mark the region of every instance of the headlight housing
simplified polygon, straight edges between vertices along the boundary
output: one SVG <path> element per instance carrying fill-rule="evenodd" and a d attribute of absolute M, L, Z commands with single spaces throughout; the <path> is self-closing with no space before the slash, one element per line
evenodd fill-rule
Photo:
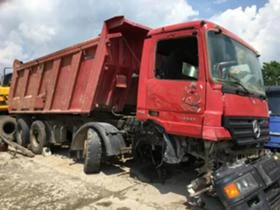
<path fill-rule="evenodd" d="M 241 195 L 245 196 L 255 190 L 258 189 L 259 186 L 257 182 L 251 173 L 249 173 L 239 178 L 234 180 L 234 181 L 229 183 L 224 187 L 224 191 L 228 199 L 233 199 Z"/>

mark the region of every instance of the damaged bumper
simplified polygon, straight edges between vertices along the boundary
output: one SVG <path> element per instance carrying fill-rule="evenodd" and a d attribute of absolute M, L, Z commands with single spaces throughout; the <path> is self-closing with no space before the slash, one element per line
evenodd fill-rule
<path fill-rule="evenodd" d="M 234 210 L 276 210 L 280 209 L 280 154 L 270 154 L 265 156 L 250 164 L 242 164 L 229 167 L 225 167 L 221 168 L 215 172 L 214 177 L 215 188 L 217 195 L 227 209 Z"/>

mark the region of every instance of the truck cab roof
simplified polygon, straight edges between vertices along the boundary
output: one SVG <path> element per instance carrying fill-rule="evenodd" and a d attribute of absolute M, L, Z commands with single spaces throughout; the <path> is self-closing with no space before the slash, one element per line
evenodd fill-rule
<path fill-rule="evenodd" d="M 258 55 L 259 55 L 258 51 L 238 36 L 229 31 L 225 28 L 217 24 L 210 21 L 204 20 L 196 20 L 194 21 L 184 22 L 176 24 L 169 25 L 153 29 L 149 31 L 148 36 L 152 36 L 164 33 L 173 32 L 183 30 L 192 30 L 196 29 L 203 28 L 204 31 L 213 30 L 220 30 L 225 34 L 229 36 L 247 47 L 248 48 L 250 49 Z"/>

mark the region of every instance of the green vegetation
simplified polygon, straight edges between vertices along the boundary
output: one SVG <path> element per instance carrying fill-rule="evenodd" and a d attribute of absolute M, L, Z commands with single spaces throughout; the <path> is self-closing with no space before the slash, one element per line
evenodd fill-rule
<path fill-rule="evenodd" d="M 280 85 L 280 63 L 276 61 L 272 61 L 267 63 L 266 62 L 263 64 L 262 73 L 263 71 L 264 82 L 266 86 L 275 85 Z"/>

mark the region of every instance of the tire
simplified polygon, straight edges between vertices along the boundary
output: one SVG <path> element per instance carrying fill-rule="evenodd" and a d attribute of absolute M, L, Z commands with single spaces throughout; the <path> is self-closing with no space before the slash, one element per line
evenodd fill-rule
<path fill-rule="evenodd" d="M 8 116 L 1 116 L 0 119 L 0 135 L 1 135 L 11 141 L 13 141 L 15 140 L 16 126 L 16 122 L 15 118 Z"/>
<path fill-rule="evenodd" d="M 100 172 L 101 159 L 102 155 L 102 147 L 101 140 L 97 133 L 91 128 L 89 128 L 87 134 L 87 139 L 85 140 L 84 147 L 84 153 L 85 157 L 84 166 L 84 172 L 87 174 L 97 173 Z"/>
<path fill-rule="evenodd" d="M 27 147 L 29 143 L 30 135 L 29 127 L 26 121 L 25 120 L 21 118 L 22 119 L 18 119 L 17 122 L 16 138 L 16 142 L 20 145 L 24 147 Z"/>
<path fill-rule="evenodd" d="M 144 135 L 138 136 L 136 140 L 133 145 L 133 156 L 134 160 L 138 163 L 152 163 L 157 165 L 161 163 L 162 161 L 162 147 L 161 140 L 150 134 L 148 134 Z"/>
<path fill-rule="evenodd" d="M 31 150 L 36 154 L 41 154 L 43 149 L 47 144 L 47 136 L 45 124 L 41 121 L 37 120 L 33 122 L 30 129 L 30 138 Z"/>

